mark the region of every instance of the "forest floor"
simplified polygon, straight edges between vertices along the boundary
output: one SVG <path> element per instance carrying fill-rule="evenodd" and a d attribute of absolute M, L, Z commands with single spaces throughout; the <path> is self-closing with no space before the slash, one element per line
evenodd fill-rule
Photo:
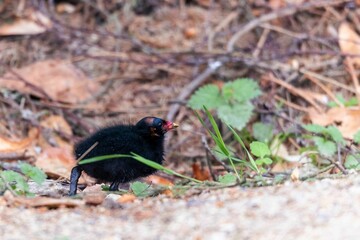
<path fill-rule="evenodd" d="M 359 233 L 360 200 L 359 151 L 355 136 L 360 130 L 360 89 L 358 80 L 360 61 L 360 1 L 342 0 L 310 1 L 302 0 L 233 0 L 221 1 L 211 0 L 171 1 L 167 0 L 137 1 L 74 1 L 2 0 L 0 6 L 0 173 L 7 171 L 19 172 L 19 162 L 26 162 L 43 170 L 49 178 L 40 187 L 30 181 L 30 192 L 35 193 L 35 198 L 16 196 L 9 182 L 0 186 L 0 239 L 52 239 L 57 240 L 80 239 L 358 239 Z M 195 91 L 206 84 L 214 84 L 221 92 L 227 83 L 240 78 L 252 78 L 263 94 L 250 102 L 254 109 L 244 128 L 239 130 L 247 148 L 255 140 L 254 125 L 260 123 L 273 126 L 267 143 L 278 148 L 271 153 L 273 160 L 270 164 L 258 164 L 264 174 L 256 173 L 245 164 L 237 166 L 251 184 L 233 187 L 213 186 L 190 187 L 178 196 L 172 191 L 159 191 L 156 195 L 143 198 L 130 193 L 122 194 L 105 192 L 89 178 L 80 178 L 80 185 L 88 187 L 75 198 L 68 197 L 68 182 L 71 168 L 76 164 L 73 153 L 74 144 L 100 127 L 120 123 L 133 123 L 145 116 L 156 116 L 181 124 L 177 130 L 167 134 L 165 167 L 199 180 L 214 181 L 228 172 L 230 164 L 213 155 L 215 144 L 187 103 Z M 164 184 L 173 190 L 179 184 L 178 178 L 158 172 L 148 183 L 155 187 Z M 247 156 L 223 125 L 220 129 L 229 148 L 248 161 Z M 302 126 L 309 123 L 338 130 L 334 132 L 306 132 Z M 285 177 L 280 185 L 275 181 L 278 176 Z M 235 119 L 243 117 L 240 111 Z M 215 118 L 221 123 L 214 109 Z M 255 187 L 262 184 L 271 186 Z"/>
<path fill-rule="evenodd" d="M 326 179 L 308 182 L 287 183 L 283 185 L 257 188 L 242 188 L 236 187 L 202 192 L 198 195 L 193 195 L 176 199 L 161 195 L 154 197 L 110 207 L 105 204 L 94 207 L 88 205 L 74 208 L 63 208 L 50 210 L 42 208 L 7 207 L 0 204 L 0 234 L 3 239 L 35 239 L 39 240 L 46 239 L 76 239 L 80 240 L 95 239 L 188 239 L 196 240 L 205 239 L 351 239 L 358 239 L 360 224 L 358 220 L 360 216 L 360 208 L 358 202 L 360 198 L 360 177 L 355 175 L 340 179 Z"/>

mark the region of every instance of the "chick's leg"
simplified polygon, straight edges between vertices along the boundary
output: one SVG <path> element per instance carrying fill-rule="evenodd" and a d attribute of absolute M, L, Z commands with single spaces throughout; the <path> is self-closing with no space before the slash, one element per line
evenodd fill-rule
<path fill-rule="evenodd" d="M 77 166 L 72 169 L 70 179 L 70 187 L 69 196 L 71 196 L 76 195 L 78 182 L 80 175 L 81 177 L 82 168 L 79 166 Z"/>

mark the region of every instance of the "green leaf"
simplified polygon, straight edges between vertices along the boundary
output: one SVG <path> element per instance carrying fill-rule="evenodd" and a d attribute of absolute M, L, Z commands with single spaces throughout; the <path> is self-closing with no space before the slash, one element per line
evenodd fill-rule
<path fill-rule="evenodd" d="M 40 185 L 41 184 L 44 182 L 47 176 L 42 170 L 38 168 L 27 163 L 21 163 L 20 166 L 21 172 L 25 175 L 30 178 L 35 182 Z"/>
<path fill-rule="evenodd" d="M 221 120 L 226 123 L 239 130 L 243 129 L 246 125 L 250 119 L 252 114 L 253 109 L 253 105 L 251 103 L 248 103 L 244 104 L 231 106 L 229 105 L 223 105 L 218 108 L 218 115 Z"/>
<path fill-rule="evenodd" d="M 262 158 L 263 158 L 267 155 L 270 155 L 271 153 L 269 147 L 264 143 L 257 141 L 255 141 L 251 143 L 250 146 L 251 153 L 257 157 Z"/>
<path fill-rule="evenodd" d="M 218 179 L 218 183 L 219 182 L 223 184 L 231 184 L 236 183 L 236 180 L 237 178 L 234 174 L 228 173 L 222 176 L 220 175 Z"/>
<path fill-rule="evenodd" d="M 256 122 L 258 123 L 253 124 L 253 132 L 254 138 L 262 142 L 268 143 L 272 138 L 273 136 L 273 126 L 270 124 L 265 124 L 260 122 Z"/>
<path fill-rule="evenodd" d="M 312 138 L 314 142 L 317 147 L 320 154 L 326 157 L 331 157 L 335 154 L 337 149 L 336 145 L 333 141 L 329 141 L 321 137 L 316 136 Z"/>
<path fill-rule="evenodd" d="M 230 129 L 234 136 L 237 141 L 239 142 L 243 149 L 246 153 L 249 159 L 251 168 L 258 173 L 260 172 L 255 162 L 255 161 L 252 156 L 249 152 L 241 138 L 233 128 L 229 125 L 226 126 Z"/>
<path fill-rule="evenodd" d="M 356 158 L 356 157 L 352 155 L 348 155 L 346 158 L 346 159 L 344 164 L 345 168 L 350 169 L 360 170 L 360 163 Z"/>
<path fill-rule="evenodd" d="M 29 187 L 27 183 L 22 175 L 16 172 L 9 170 L 5 170 L 7 171 L 2 171 L 0 174 L 3 180 L 9 184 L 14 183 L 15 183 L 15 192 L 23 194 L 29 191 Z"/>
<path fill-rule="evenodd" d="M 262 159 L 263 163 L 267 165 L 269 165 L 273 163 L 272 159 L 271 159 L 267 157 L 266 157 Z"/>
<path fill-rule="evenodd" d="M 345 141 L 341 133 L 337 127 L 333 126 L 328 126 L 326 129 L 326 131 L 332 138 L 335 142 L 341 144 L 345 144 Z"/>
<path fill-rule="evenodd" d="M 202 109 L 205 104 L 207 108 L 212 109 L 216 108 L 221 105 L 224 104 L 224 101 L 220 94 L 220 90 L 219 90 L 218 86 L 217 86 L 213 84 L 209 84 L 200 88 L 193 94 L 188 102 L 188 106 L 193 109 Z"/>
<path fill-rule="evenodd" d="M 326 132 L 326 128 L 320 125 L 316 124 L 306 124 L 308 125 L 303 125 L 303 128 L 308 131 L 314 133 L 321 133 Z"/>
<path fill-rule="evenodd" d="M 356 144 L 359 144 L 360 142 L 360 129 L 359 132 L 358 130 L 354 136 L 354 139 L 353 139 Z"/>
<path fill-rule="evenodd" d="M 130 188 L 134 194 L 138 197 L 145 197 L 149 196 L 149 193 L 150 185 L 137 181 L 132 183 L 131 182 Z"/>
<path fill-rule="evenodd" d="M 233 98 L 234 99 L 240 102 L 246 102 L 260 95 L 262 93 L 261 92 L 257 83 L 253 79 L 245 78 L 241 78 L 243 79 L 238 79 L 232 82 L 228 82 L 223 86 L 222 93 L 225 99 Z"/>

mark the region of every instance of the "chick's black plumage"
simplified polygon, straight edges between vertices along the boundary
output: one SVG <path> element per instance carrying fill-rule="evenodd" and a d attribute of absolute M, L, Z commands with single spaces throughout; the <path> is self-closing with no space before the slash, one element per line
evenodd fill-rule
<path fill-rule="evenodd" d="M 119 125 L 105 128 L 98 131 L 75 146 L 75 154 L 77 159 L 81 158 L 90 158 L 100 156 L 115 154 L 129 154 L 133 152 L 145 158 L 156 162 L 162 164 L 164 157 L 164 134 L 168 131 L 177 127 L 175 123 L 154 117 L 145 117 L 139 121 L 136 125 Z M 87 164 L 78 165 L 72 169 L 70 179 L 70 190 L 69 195 L 75 195 L 77 190 L 77 183 L 82 171 L 95 178 L 104 181 L 111 182 L 110 190 L 114 191 L 118 189 L 119 184 L 128 182 L 139 177 L 145 177 L 155 172 L 156 170 L 131 158 L 115 158 Z"/>

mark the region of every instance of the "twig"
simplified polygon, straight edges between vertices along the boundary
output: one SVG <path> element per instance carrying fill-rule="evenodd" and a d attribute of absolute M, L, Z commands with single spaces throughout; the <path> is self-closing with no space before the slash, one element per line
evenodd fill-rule
<path fill-rule="evenodd" d="M 352 0 L 336 0 L 332 1 L 328 0 L 322 1 L 313 1 L 307 2 L 301 5 L 293 5 L 289 7 L 283 8 L 260 16 L 260 17 L 253 20 L 241 27 L 239 31 L 232 36 L 227 45 L 227 52 L 233 52 L 235 43 L 245 34 L 258 26 L 263 23 L 279 18 L 291 15 L 296 13 L 296 12 L 308 10 L 312 8 L 324 7 L 325 6 L 338 5 L 338 4 L 351 1 Z"/>
<path fill-rule="evenodd" d="M 354 67 L 354 64 L 352 59 L 348 57 L 345 60 L 347 66 L 352 79 L 354 85 L 357 98 L 358 102 L 359 106 L 360 104 L 360 88 L 359 81 L 356 74 Z"/>
<path fill-rule="evenodd" d="M 269 29 L 265 29 L 262 34 L 257 44 L 256 48 L 253 53 L 253 57 L 257 58 L 259 55 L 263 47 L 263 46 L 265 43 L 270 32 L 270 30 Z"/>
<path fill-rule="evenodd" d="M 97 146 L 99 142 L 95 142 L 92 146 L 87 149 L 77 160 L 77 161 L 81 161 L 89 152 Z"/>
<path fill-rule="evenodd" d="M 238 12 L 237 11 L 233 11 L 235 12 L 232 12 L 224 19 L 209 33 L 208 40 L 208 50 L 211 51 L 213 50 L 213 40 L 215 36 L 215 34 L 225 27 L 238 16 Z"/>
<path fill-rule="evenodd" d="M 301 97 L 311 104 L 318 112 L 323 112 L 323 110 L 318 106 L 316 102 L 300 89 L 298 89 L 288 83 L 277 78 L 272 74 L 268 74 L 268 79 L 282 86 L 291 92 L 292 94 L 297 95 Z"/>
<path fill-rule="evenodd" d="M 21 159 L 24 160 L 30 159 L 32 157 L 28 155 L 26 155 L 26 151 L 22 153 L 13 152 L 5 153 L 0 153 L 0 162 L 1 160 L 10 161 L 17 161 Z"/>
<path fill-rule="evenodd" d="M 357 93 L 356 92 L 353 88 L 343 84 L 331 78 L 327 77 L 326 77 L 315 72 L 310 71 L 305 69 L 300 69 L 299 72 L 304 74 L 305 75 L 309 76 L 314 77 L 324 82 L 326 82 L 334 85 L 335 86 L 342 88 L 353 93 Z"/>
<path fill-rule="evenodd" d="M 221 66 L 222 66 L 222 62 L 218 61 L 213 62 L 209 63 L 207 69 L 204 71 L 189 83 L 182 91 L 179 95 L 176 100 L 179 101 L 183 101 L 199 86 L 212 74 Z M 167 115 L 167 119 L 170 121 L 174 121 L 175 115 L 179 110 L 181 105 L 179 104 L 174 104 L 170 109 Z"/>
<path fill-rule="evenodd" d="M 339 101 L 336 97 L 331 91 L 329 88 L 328 88 L 317 79 L 311 76 L 307 75 L 306 76 L 307 78 L 317 85 L 332 99 L 338 106 L 343 107 L 344 107 L 344 104 Z"/>
<path fill-rule="evenodd" d="M 287 100 L 280 97 L 281 96 L 275 95 L 274 97 L 275 99 L 280 101 L 289 107 L 297 110 L 300 111 L 304 112 L 309 113 L 309 109 L 298 105 Z"/>

